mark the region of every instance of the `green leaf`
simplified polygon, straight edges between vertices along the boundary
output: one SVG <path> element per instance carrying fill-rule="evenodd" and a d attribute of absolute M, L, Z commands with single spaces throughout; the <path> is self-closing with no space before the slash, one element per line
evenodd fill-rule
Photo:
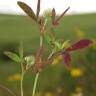
<path fill-rule="evenodd" d="M 34 12 L 26 3 L 19 1 L 16 3 L 20 6 L 21 10 L 22 8 L 24 12 L 35 21 L 37 21 L 37 18 Z"/>
<path fill-rule="evenodd" d="M 68 48 L 70 45 L 69 40 L 67 40 L 63 42 L 62 47 L 61 49 L 66 48 Z"/>
<path fill-rule="evenodd" d="M 26 56 L 25 58 L 26 64 L 27 62 L 26 69 L 29 69 L 35 62 L 35 57 L 33 56 Z"/>
<path fill-rule="evenodd" d="M 6 52 L 3 53 L 7 56 L 8 56 L 8 57 L 16 62 L 21 62 L 21 61 L 20 57 L 16 54 L 15 53 L 6 51 Z"/>
<path fill-rule="evenodd" d="M 49 9 L 48 9 L 43 12 L 43 16 L 46 20 L 47 18 L 47 21 L 50 21 L 51 19 L 51 10 Z"/>
<path fill-rule="evenodd" d="M 55 41 L 54 44 L 57 49 L 61 49 L 61 44 L 59 42 Z"/>
<path fill-rule="evenodd" d="M 44 38 L 46 42 L 50 45 L 51 45 L 52 41 L 51 37 L 47 34 L 44 34 Z"/>

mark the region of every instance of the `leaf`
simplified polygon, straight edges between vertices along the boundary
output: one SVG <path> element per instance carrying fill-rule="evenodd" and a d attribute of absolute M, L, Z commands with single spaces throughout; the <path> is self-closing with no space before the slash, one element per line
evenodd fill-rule
<path fill-rule="evenodd" d="M 16 54 L 15 53 L 6 51 L 5 53 L 4 51 L 4 54 L 14 61 L 17 62 L 21 62 L 21 61 L 20 57 Z"/>
<path fill-rule="evenodd" d="M 38 18 L 40 11 L 40 0 L 38 0 L 37 7 L 37 13 L 36 14 L 37 18 Z"/>
<path fill-rule="evenodd" d="M 53 28 L 51 28 L 51 33 L 50 31 L 52 38 L 52 40 L 55 41 L 56 37 L 56 36 L 55 32 Z"/>
<path fill-rule="evenodd" d="M 16 3 L 20 6 L 21 10 L 22 8 L 24 12 L 35 21 L 37 21 L 37 18 L 34 12 L 26 3 L 19 1 Z"/>
<path fill-rule="evenodd" d="M 53 7 L 52 12 L 52 17 L 51 15 L 52 21 L 53 26 L 54 24 L 54 23 L 56 15 L 55 9 Z"/>
<path fill-rule="evenodd" d="M 67 40 L 63 42 L 62 47 L 61 49 L 68 48 L 70 45 L 69 40 Z"/>
<path fill-rule="evenodd" d="M 44 34 L 44 40 L 50 45 L 51 45 L 52 41 L 51 37 L 47 34 Z"/>
<path fill-rule="evenodd" d="M 66 52 L 67 53 L 62 53 L 62 54 L 64 58 L 64 62 L 66 67 L 69 69 L 71 68 L 71 58 L 70 54 Z"/>
<path fill-rule="evenodd" d="M 26 64 L 27 62 L 26 69 L 29 69 L 35 62 L 35 57 L 33 56 L 26 56 L 25 58 Z"/>
<path fill-rule="evenodd" d="M 59 23 L 59 21 L 65 14 L 69 9 L 71 7 L 68 7 L 60 16 L 56 19 L 54 25 L 55 23 L 55 25 Z"/>
<path fill-rule="evenodd" d="M 55 41 L 54 44 L 57 49 L 61 49 L 62 46 L 61 45 L 58 41 Z"/>
<path fill-rule="evenodd" d="M 91 43 L 94 43 L 90 40 L 86 39 L 83 39 L 74 44 L 70 47 L 65 50 L 68 51 L 72 51 L 84 48 L 88 47 Z"/>

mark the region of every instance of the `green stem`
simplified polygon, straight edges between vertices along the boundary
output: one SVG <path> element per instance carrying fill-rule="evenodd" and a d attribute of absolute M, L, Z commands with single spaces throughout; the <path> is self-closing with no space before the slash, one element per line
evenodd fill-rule
<path fill-rule="evenodd" d="M 0 89 L 1 88 L 6 91 L 13 96 L 16 96 L 10 89 L 2 85 L 0 85 Z"/>
<path fill-rule="evenodd" d="M 40 72 L 36 73 L 36 75 L 33 88 L 32 96 L 35 96 L 37 83 L 38 81 L 39 73 Z"/>
<path fill-rule="evenodd" d="M 38 73 L 40 72 L 36 73 L 35 79 L 33 87 L 32 96 L 35 96 L 36 90 L 38 79 L 40 73 Z M 43 38 L 41 34 L 40 37 L 40 48 L 43 44 Z M 46 23 L 45 22 L 45 24 L 46 24 Z M 44 26 L 45 26 L 45 25 L 44 24 Z"/>
<path fill-rule="evenodd" d="M 21 96 L 23 96 L 23 84 L 24 72 L 22 72 L 21 81 Z"/>
<path fill-rule="evenodd" d="M 43 44 L 43 38 L 44 37 L 40 36 L 40 46 L 44 45 Z"/>

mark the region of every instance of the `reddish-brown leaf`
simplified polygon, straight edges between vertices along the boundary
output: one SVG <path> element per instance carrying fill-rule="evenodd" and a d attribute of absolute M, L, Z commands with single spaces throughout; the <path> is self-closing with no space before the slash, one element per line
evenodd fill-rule
<path fill-rule="evenodd" d="M 38 0 L 37 7 L 37 13 L 36 14 L 37 18 L 38 18 L 40 11 L 40 0 Z"/>
<path fill-rule="evenodd" d="M 72 51 L 84 48 L 88 47 L 92 42 L 92 41 L 87 39 L 83 39 L 79 41 L 68 48 L 67 47 L 66 51 Z"/>
<path fill-rule="evenodd" d="M 52 17 L 51 15 L 52 21 L 53 26 L 54 24 L 54 23 L 56 15 L 55 9 L 53 7 L 52 12 Z"/>
<path fill-rule="evenodd" d="M 56 19 L 54 23 L 57 24 L 58 24 L 59 21 L 65 14 L 69 9 L 71 7 L 68 7 L 60 16 Z"/>
<path fill-rule="evenodd" d="M 35 21 L 37 21 L 37 18 L 34 12 L 26 3 L 19 1 L 16 3 L 20 6 L 21 10 L 22 8 L 24 12 Z"/>
<path fill-rule="evenodd" d="M 71 58 L 70 54 L 66 52 L 67 53 L 62 54 L 64 58 L 64 62 L 66 67 L 69 69 L 71 68 Z"/>

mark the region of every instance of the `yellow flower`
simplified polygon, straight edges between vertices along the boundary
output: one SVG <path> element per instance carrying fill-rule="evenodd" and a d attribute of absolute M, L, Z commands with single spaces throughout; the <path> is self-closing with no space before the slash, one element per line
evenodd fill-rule
<path fill-rule="evenodd" d="M 83 93 L 81 92 L 79 93 L 72 93 L 72 95 L 70 96 L 83 96 Z"/>
<path fill-rule="evenodd" d="M 50 92 L 46 92 L 44 96 L 55 96 Z"/>
<path fill-rule="evenodd" d="M 72 77 L 78 77 L 82 76 L 82 70 L 78 68 L 73 68 L 75 69 L 71 69 L 70 73 Z"/>
<path fill-rule="evenodd" d="M 57 88 L 57 92 L 59 93 L 62 93 L 63 91 L 63 89 L 61 88 Z"/>
<path fill-rule="evenodd" d="M 13 75 L 8 77 L 8 81 L 14 82 L 12 81 L 17 81 L 21 80 L 21 74 L 17 73 Z"/>
<path fill-rule="evenodd" d="M 71 93 L 73 94 L 70 96 L 83 96 L 82 89 L 81 87 L 77 86 L 75 90 L 75 93 Z"/>
<path fill-rule="evenodd" d="M 75 28 L 75 32 L 78 38 L 79 37 L 80 39 L 84 38 L 85 34 L 85 32 L 84 32 L 77 27 Z"/>
<path fill-rule="evenodd" d="M 93 43 L 91 45 L 92 48 L 96 50 L 96 40 L 93 40 Z"/>
<path fill-rule="evenodd" d="M 81 92 L 82 90 L 82 88 L 78 86 L 77 86 L 75 90 L 77 92 Z"/>

